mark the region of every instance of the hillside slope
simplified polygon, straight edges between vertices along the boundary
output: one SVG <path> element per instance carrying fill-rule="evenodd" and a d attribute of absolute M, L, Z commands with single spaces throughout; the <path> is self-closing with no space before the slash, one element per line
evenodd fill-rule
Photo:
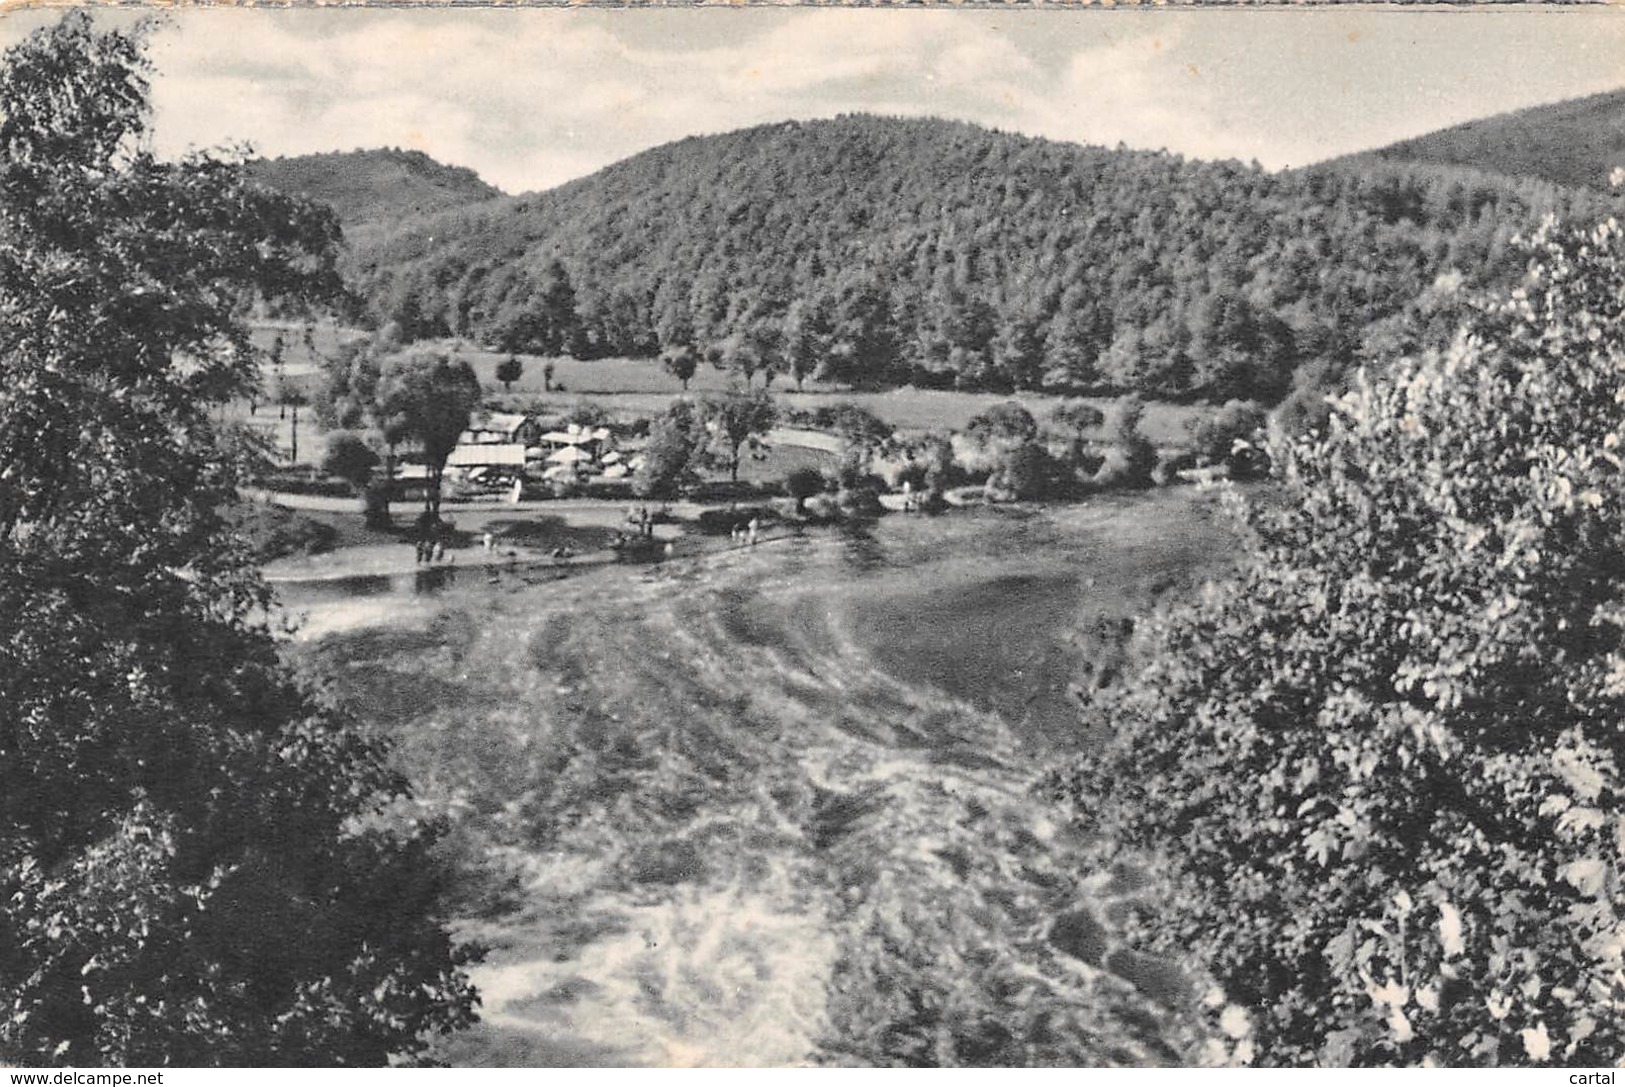
<path fill-rule="evenodd" d="M 503 194 L 469 169 L 441 164 L 422 152 L 385 148 L 257 160 L 249 164 L 250 177 L 262 184 L 330 205 L 347 228 L 360 224 L 398 220 L 492 199 Z"/>
<path fill-rule="evenodd" d="M 1535 178 L 1568 186 L 1607 190 L 1610 171 L 1625 165 L 1625 89 L 1475 120 L 1384 147 L 1353 159 L 1456 165 L 1516 177 Z"/>
<path fill-rule="evenodd" d="M 459 333 L 511 350 L 557 350 L 560 298 L 574 301 L 573 354 L 642 354 L 690 343 L 726 367 L 874 384 L 1139 391 L 1155 397 L 1280 397 L 1299 371 L 1335 371 L 1431 319 L 1416 302 L 1446 272 L 1469 287 L 1506 278 L 1522 264 L 1506 242 L 1548 213 L 1595 218 L 1608 198 L 1533 181 L 1514 181 L 1437 167 L 1365 163 L 1275 176 L 1245 165 L 1055 143 L 950 122 L 861 116 L 776 124 L 661 146 L 553 191 L 479 203 L 369 234 L 356 243 L 351 272 L 381 321 L 396 321 L 409 337 Z"/>

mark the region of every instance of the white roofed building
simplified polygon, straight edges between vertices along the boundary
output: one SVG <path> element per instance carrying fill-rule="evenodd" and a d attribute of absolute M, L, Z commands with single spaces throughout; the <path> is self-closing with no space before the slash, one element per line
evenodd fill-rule
<path fill-rule="evenodd" d="M 523 443 L 472 443 L 457 445 L 447 458 L 446 465 L 447 469 L 469 469 L 481 467 L 509 467 L 522 469 L 525 465 L 527 448 Z"/>

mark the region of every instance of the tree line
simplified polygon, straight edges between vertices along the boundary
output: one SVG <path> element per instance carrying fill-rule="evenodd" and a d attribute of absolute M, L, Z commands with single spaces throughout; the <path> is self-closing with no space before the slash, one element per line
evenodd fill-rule
<path fill-rule="evenodd" d="M 1350 366 L 1438 332 L 1453 293 L 1507 281 L 1521 266 L 1510 240 L 1549 213 L 1584 218 L 1602 211 L 1611 197 L 1446 167 L 1361 162 L 1275 175 L 1242 163 L 1187 161 L 1175 155 L 1073 146 L 940 121 L 851 116 L 834 120 L 773 125 L 662 146 L 553 191 L 474 204 L 359 238 L 345 267 L 375 323 L 396 325 L 407 339 L 460 334 L 508 351 L 664 357 L 675 374 L 708 363 L 763 382 L 821 380 L 864 385 L 1140 394 L 1148 398 L 1279 401 L 1297 386 L 1331 387 Z"/>

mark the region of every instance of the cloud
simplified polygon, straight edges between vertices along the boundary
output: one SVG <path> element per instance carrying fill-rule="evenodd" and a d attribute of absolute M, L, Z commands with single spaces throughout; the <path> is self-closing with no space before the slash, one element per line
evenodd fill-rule
<path fill-rule="evenodd" d="M 552 186 L 667 140 L 786 119 L 809 119 L 853 111 L 946 116 L 1057 139 L 1171 149 L 1191 156 L 1258 158 L 1269 166 L 1299 164 L 1499 109 L 1601 89 L 1625 78 L 1616 61 L 1625 39 L 1620 22 L 1582 14 L 1543 19 L 1539 37 L 1528 34 L 1530 15 L 1329 13 L 784 10 L 269 10 L 195 8 L 173 13 L 155 41 L 155 114 L 161 150 L 248 140 L 267 155 L 397 144 L 476 170 L 510 192 Z M 24 11 L 0 21 L 0 42 L 11 41 L 53 17 Z"/>

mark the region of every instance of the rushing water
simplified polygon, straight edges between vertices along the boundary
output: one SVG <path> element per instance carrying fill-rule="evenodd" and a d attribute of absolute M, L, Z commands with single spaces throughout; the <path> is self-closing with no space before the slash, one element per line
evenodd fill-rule
<path fill-rule="evenodd" d="M 275 587 L 283 618 L 296 624 L 295 639 L 314 640 L 333 633 L 405 619 L 423 611 L 426 603 L 457 582 L 457 567 L 447 566 L 420 570 L 403 575 L 361 575 L 341 578 L 279 583 Z"/>
<path fill-rule="evenodd" d="M 515 571 L 436 569 L 428 577 L 364 578 L 283 587 L 285 608 L 307 621 L 301 637 L 348 707 L 388 735 L 425 803 L 442 805 L 468 846 L 459 929 L 494 949 L 474 977 L 484 996 L 483 1022 L 442 1054 L 454 1064 L 787 1064 L 813 1059 L 894 1060 L 890 1032 L 920 1026 L 903 989 L 948 1014 L 976 993 L 1014 991 L 1042 976 L 1031 997 L 1059 1047 L 1041 1058 L 1076 1065 L 1166 1060 L 1155 1011 L 1140 1005 L 1118 971 L 1097 983 L 1077 962 L 1110 962 L 1109 947 L 1076 950 L 1098 888 L 1075 858 L 1076 843 L 1029 786 L 1076 718 L 1065 696 L 1074 662 L 1091 648 L 1068 638 L 1079 622 L 1143 607 L 1162 567 L 1187 568 L 1215 548 L 1189 535 L 1186 507 L 1145 506 L 1138 523 L 1112 514 L 1026 519 L 1000 514 L 902 519 L 764 541 L 759 547 L 700 546 L 654 567 Z M 1075 921 L 1050 935 L 1049 918 Z"/>

